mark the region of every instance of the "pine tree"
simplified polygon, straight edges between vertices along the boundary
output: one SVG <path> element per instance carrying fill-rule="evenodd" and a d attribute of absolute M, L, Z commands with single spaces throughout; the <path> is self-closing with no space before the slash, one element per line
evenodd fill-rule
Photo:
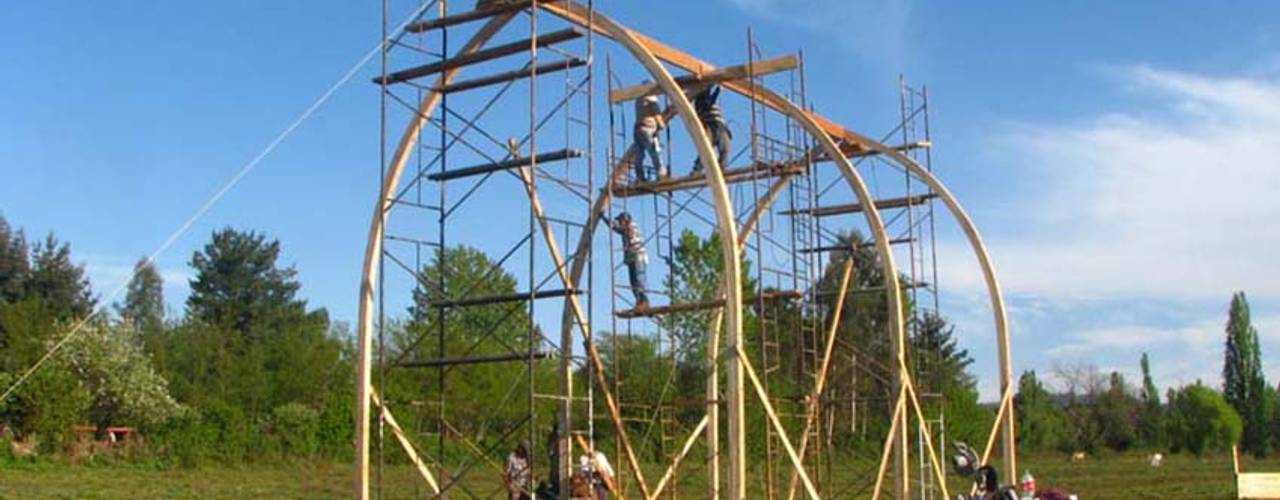
<path fill-rule="evenodd" d="M 1241 448 L 1258 456 L 1266 455 L 1269 443 L 1269 429 L 1266 413 L 1265 391 L 1266 383 L 1262 372 L 1260 351 L 1257 332 L 1251 324 L 1249 308 L 1244 291 L 1234 293 L 1230 306 L 1226 332 L 1227 336 L 1224 359 L 1223 378 L 1223 394 L 1226 401 L 1240 415 L 1244 425 Z"/>
<path fill-rule="evenodd" d="M 51 233 L 32 250 L 32 270 L 24 288 L 29 296 L 38 297 L 47 305 L 56 319 L 73 321 L 86 317 L 94 311 L 96 300 L 93 296 L 90 283 L 83 267 L 72 262 L 69 244 L 64 242 L 60 243 Z"/>
<path fill-rule="evenodd" d="M 30 275 L 29 251 L 24 234 L 21 230 L 14 231 L 4 218 L 0 215 L 0 303 L 14 303 L 21 299 L 24 294 L 25 285 Z"/>
<path fill-rule="evenodd" d="M 147 258 L 141 258 L 135 266 L 134 273 L 129 283 L 124 303 L 116 305 L 116 310 L 125 326 L 132 330 L 134 342 L 139 344 L 144 334 L 157 331 L 163 327 L 164 309 L 163 280 L 153 264 Z"/>

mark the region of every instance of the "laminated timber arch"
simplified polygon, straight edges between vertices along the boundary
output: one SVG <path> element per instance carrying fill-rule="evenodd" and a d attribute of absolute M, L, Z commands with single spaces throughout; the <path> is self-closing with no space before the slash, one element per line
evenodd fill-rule
<path fill-rule="evenodd" d="M 534 7 L 611 39 L 623 46 L 652 76 L 673 107 L 667 113 L 680 115 L 702 162 L 714 166 L 704 170 L 714 204 L 726 270 L 723 278 L 725 305 L 715 313 L 711 334 L 712 346 L 716 345 L 719 322 L 724 320 L 728 342 L 723 352 L 728 354 L 729 455 L 731 464 L 727 495 L 735 500 L 746 497 L 744 399 L 747 380 L 757 378 L 742 349 L 741 249 L 759 216 L 792 177 L 784 177 L 761 199 L 752 216 L 739 230 L 722 172 L 705 130 L 701 127 L 686 96 L 662 62 L 698 74 L 714 71 L 716 67 L 626 28 L 601 14 L 570 1 L 534 2 Z M 852 155 L 874 153 L 890 158 L 929 186 L 942 199 L 969 239 L 986 281 L 995 319 L 1000 365 L 1001 403 L 996 425 L 1002 435 L 1006 474 L 1015 477 L 1011 368 L 1005 308 L 995 272 L 978 231 L 955 197 L 924 167 L 898 151 L 802 109 L 772 91 L 740 81 L 726 81 L 722 85 L 796 120 L 818 143 L 829 161 L 833 161 L 860 203 L 880 257 L 888 290 L 898 290 L 897 275 L 886 229 L 869 190 L 848 158 Z M 389 163 L 369 231 L 361 284 L 358 330 L 356 461 L 356 497 L 368 499 L 371 402 L 377 403 L 371 384 L 372 336 L 375 286 L 386 218 L 393 197 L 419 134 L 440 101 L 440 92 L 427 91 L 419 105 L 417 117 L 409 123 Z M 911 381 L 905 367 L 902 294 L 887 293 L 891 332 L 898 364 L 899 400 L 879 473 L 883 477 L 890 449 L 895 449 L 895 469 L 900 470 L 894 489 L 900 499 L 907 493 L 906 424 L 911 403 Z M 578 245 L 567 263 L 562 262 L 560 276 L 569 290 L 581 280 L 598 217 L 609 205 L 612 192 L 604 188 L 594 202 Z M 561 346 L 565 358 L 572 354 L 572 324 L 578 324 L 590 349 L 590 327 L 575 296 L 566 299 Z M 461 55 L 479 50 L 520 11 L 507 10 L 492 16 L 456 54 Z M 605 384 L 601 388 L 627 452 L 628 462 L 646 499 L 656 496 L 641 474 L 624 429 L 618 424 L 618 409 Z M 796 471 L 811 498 L 818 496 L 784 431 L 780 433 Z M 710 446 L 718 442 L 717 405 L 711 404 L 692 441 L 705 425 Z M 436 89 L 453 81 L 460 67 L 443 72 L 431 88 Z M 708 496 L 718 498 L 718 467 L 712 466 Z M 609 174 L 612 179 L 627 171 L 625 157 Z M 767 408 L 769 403 L 757 379 L 754 388 Z M 572 400 L 572 385 L 562 385 L 566 402 Z M 989 456 L 997 432 L 994 428 L 984 453 Z M 557 253 L 553 234 L 544 231 L 548 245 Z M 564 426 L 570 410 L 567 402 L 560 417 Z M 421 473 L 434 483 L 426 467 L 418 465 Z M 603 370 L 595 370 L 600 384 Z M 531 192 L 531 201 L 537 205 L 536 195 Z M 570 448 L 562 444 L 562 454 Z"/>

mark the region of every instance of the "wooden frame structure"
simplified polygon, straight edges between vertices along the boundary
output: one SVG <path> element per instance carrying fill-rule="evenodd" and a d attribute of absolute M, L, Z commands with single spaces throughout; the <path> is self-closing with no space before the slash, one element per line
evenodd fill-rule
<path fill-rule="evenodd" d="M 999 435 L 1006 477 L 1015 477 L 1016 463 L 1011 359 L 1005 306 L 995 270 L 979 232 L 959 202 L 933 174 L 903 151 L 928 144 L 890 147 L 841 126 L 750 80 L 756 76 L 796 66 L 796 57 L 788 56 L 723 69 L 627 28 L 590 7 L 570 1 L 507 1 L 466 13 L 425 20 L 410 25 L 411 30 L 425 31 L 483 19 L 484 23 L 448 60 L 379 78 L 382 86 L 434 74 L 437 80 L 423 87 L 422 97 L 388 161 L 366 242 L 359 298 L 354 493 L 361 500 L 370 498 L 371 425 L 376 419 L 388 425 L 434 493 L 442 488 L 373 388 L 375 302 L 388 216 L 422 132 L 447 92 L 473 88 L 455 78 L 473 62 L 540 48 L 585 35 L 597 35 L 619 44 L 651 78 L 651 82 L 614 92 L 610 102 L 656 93 L 666 97 L 669 117 L 679 118 L 704 168 L 702 179 L 677 179 L 669 185 L 641 186 L 651 191 L 688 185 L 706 190 L 711 200 L 724 263 L 720 299 L 705 305 L 713 309 L 708 336 L 707 412 L 684 441 L 677 456 L 657 482 L 650 484 L 631 444 L 615 397 L 610 391 L 588 317 L 579 295 L 598 221 L 615 197 L 628 194 L 603 188 L 592 201 L 573 253 L 563 254 L 536 188 L 537 163 L 546 153 L 522 157 L 518 150 L 511 151 L 511 159 L 444 174 L 441 179 L 514 170 L 525 187 L 531 210 L 553 261 L 559 292 L 527 291 L 529 301 L 539 294 L 564 298 L 560 346 L 559 429 L 572 429 L 574 391 L 571 361 L 580 340 L 598 393 L 621 440 L 625 463 L 645 499 L 657 498 L 700 436 L 709 450 L 727 449 L 728 477 L 721 492 L 719 451 L 707 453 L 708 497 L 748 498 L 746 404 L 753 393 L 778 437 L 793 470 L 789 497 L 802 489 L 809 498 L 822 497 L 803 461 L 810 442 L 807 430 L 796 444 L 789 437 L 756 368 L 748 358 L 743 336 L 743 304 L 742 257 L 747 239 L 782 188 L 804 170 L 782 166 L 773 176 L 777 179 L 740 226 L 728 186 L 740 172 L 724 169 L 685 91 L 711 81 L 794 121 L 816 142 L 820 156 L 838 171 L 857 203 L 838 208 L 843 213 L 862 213 L 880 263 L 885 291 L 902 291 L 892 245 L 904 241 L 890 236 L 880 210 L 936 198 L 941 200 L 965 234 L 978 261 L 993 309 L 999 364 L 1000 406 L 983 458 L 988 461 Z M 903 294 L 885 293 L 896 397 L 873 495 L 879 498 L 887 472 L 893 469 L 893 498 L 910 497 L 908 428 L 912 417 L 924 421 L 918 392 L 908 369 Z M 894 202 L 875 199 L 852 159 L 873 155 L 892 161 L 929 188 L 931 195 Z M 487 42 L 522 12 L 530 12 L 535 29 L 537 12 L 553 15 L 576 28 L 486 49 Z M 837 338 L 835 321 L 822 336 L 821 366 L 810 396 L 815 403 L 822 394 Z M 542 71 L 589 64 L 589 58 L 567 60 L 490 77 L 495 81 L 535 77 Z M 572 433 L 563 432 L 559 444 L 560 481 L 567 479 Z M 931 467 L 945 491 L 940 455 L 925 433 Z M 625 157 L 610 168 L 609 179 L 622 179 L 632 158 Z M 848 294 L 852 261 L 843 270 L 839 296 Z M 727 409 L 727 435 L 720 433 L 720 401 Z M 719 387 L 718 367 L 725 364 L 727 387 Z M 471 361 L 441 358 L 436 364 L 459 364 Z M 528 361 L 547 356 L 530 348 Z M 802 423 L 806 429 L 816 424 L 808 414 Z M 579 154 L 565 148 L 558 153 L 566 157 Z M 677 77 L 672 68 L 689 73 Z"/>

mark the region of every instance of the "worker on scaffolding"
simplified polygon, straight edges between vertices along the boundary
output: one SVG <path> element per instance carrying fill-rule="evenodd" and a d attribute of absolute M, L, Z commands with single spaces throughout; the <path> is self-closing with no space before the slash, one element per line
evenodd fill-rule
<path fill-rule="evenodd" d="M 697 116 L 705 129 L 715 149 L 718 163 L 723 167 L 731 147 L 732 133 L 725 121 L 718 100 L 721 88 L 717 85 L 712 85 L 699 92 L 694 96 L 694 105 Z M 691 175 L 696 176 L 702 173 L 702 167 L 701 157 L 695 160 Z"/>
<path fill-rule="evenodd" d="M 637 182 L 648 182 L 648 177 L 644 168 L 644 158 L 647 153 L 651 161 L 659 179 L 665 179 L 669 173 L 663 164 L 660 153 L 661 147 L 659 136 L 659 132 L 667 126 L 659 105 L 657 96 L 651 94 L 636 99 L 635 112 L 634 141 L 632 146 L 627 153 L 634 165 Z"/>
<path fill-rule="evenodd" d="M 523 440 L 518 443 L 516 448 L 509 454 L 503 474 L 504 481 L 508 494 L 509 500 L 531 500 L 532 472 L 528 450 L 528 445 Z"/>
<path fill-rule="evenodd" d="M 635 309 L 646 309 L 650 306 L 645 289 L 646 282 L 647 256 L 645 249 L 643 236 L 638 228 L 634 223 L 629 213 L 624 211 L 619 214 L 609 226 L 620 235 L 624 249 L 624 262 L 628 268 L 629 281 L 635 300 Z M 607 223 L 609 222 L 602 213 L 600 218 Z"/>

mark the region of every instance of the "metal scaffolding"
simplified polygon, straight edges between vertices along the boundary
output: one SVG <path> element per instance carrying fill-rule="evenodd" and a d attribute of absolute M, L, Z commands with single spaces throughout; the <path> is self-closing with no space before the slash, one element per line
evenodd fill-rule
<path fill-rule="evenodd" d="M 457 8 L 444 0 L 384 0 L 380 113 L 382 154 L 379 195 L 367 242 L 360 302 L 355 473 L 357 498 L 384 494 L 384 476 L 402 451 L 432 497 L 486 497 L 494 495 L 475 476 L 499 477 L 506 451 L 523 439 L 535 473 L 567 494 L 575 451 L 611 453 L 618 497 L 841 498 L 882 495 L 887 477 L 894 498 L 940 498 L 948 493 L 941 460 L 946 438 L 932 360 L 908 354 L 926 315 L 938 313 L 934 204 L 940 201 L 960 226 L 977 256 L 991 297 L 1001 364 L 999 414 L 983 456 L 988 459 L 999 435 L 1005 470 L 1015 471 L 1007 323 L 998 283 L 977 230 L 953 196 L 933 175 L 927 92 L 900 81 L 900 124 L 878 142 L 817 115 L 807 95 L 803 54 L 768 57 L 748 30 L 744 60 L 719 68 L 619 24 L 587 5 L 567 1 L 485 0 Z M 661 138 L 670 177 L 644 181 L 631 176 L 641 151 L 633 146 L 631 105 L 644 96 L 657 96 L 666 122 Z M 625 211 L 645 230 L 644 247 L 653 250 L 651 304 L 636 304 L 611 221 Z M 701 296 L 681 288 L 676 266 L 684 231 L 718 235 L 719 275 Z M 460 415 L 448 389 L 469 371 L 501 366 L 511 385 L 488 415 Z M 726 90 L 723 104 L 737 147 L 720 159 L 691 99 L 714 85 Z M 636 387 L 628 349 L 647 341 L 667 370 L 655 387 Z M 403 8 L 423 11 L 404 33 L 387 38 L 387 12 Z M 837 448 L 835 438 L 846 432 L 884 444 L 861 455 Z M 596 91 L 605 89 L 608 140 L 597 143 Z M 435 379 L 406 390 L 396 374 L 433 369 Z M 484 334 L 464 339 L 452 325 L 484 317 Z M 852 320 L 873 325 L 872 344 L 847 338 Z M 483 269 L 468 269 L 467 248 L 498 257 Z M 516 293 L 482 291 L 509 275 Z M 672 388 L 701 382 L 701 399 Z M 901 173 L 901 183 L 888 188 L 879 171 Z M 881 435 L 868 436 L 868 420 L 886 423 Z M 594 77 L 600 54 L 606 58 L 603 84 Z M 481 277 L 470 282 L 457 277 L 464 269 Z M 392 136 L 389 127 L 406 122 L 404 134 Z M 694 157 L 706 168 L 685 173 Z M 607 253 L 592 251 L 607 236 Z M 866 394 L 865 387 L 885 387 L 885 393 Z"/>

